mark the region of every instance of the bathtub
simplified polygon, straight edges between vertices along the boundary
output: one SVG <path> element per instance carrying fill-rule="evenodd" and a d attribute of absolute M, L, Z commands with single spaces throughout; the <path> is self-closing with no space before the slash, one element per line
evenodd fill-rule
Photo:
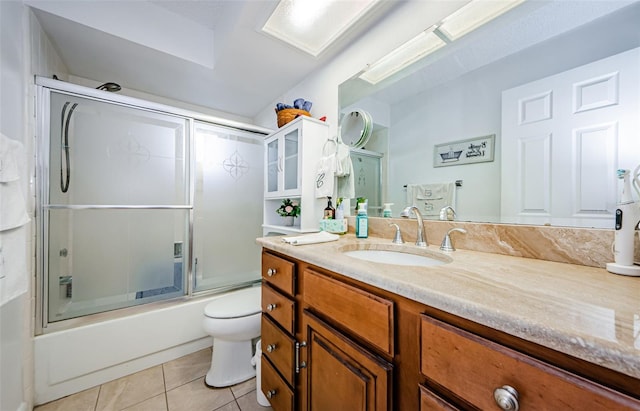
<path fill-rule="evenodd" d="M 211 346 L 213 340 L 202 331 L 202 318 L 205 305 L 224 294 L 219 294 L 214 296 L 198 298 L 179 302 L 167 302 L 160 308 L 119 318 L 114 318 L 34 337 L 35 385 L 35 404 L 39 405 L 104 383 L 180 357 Z"/>

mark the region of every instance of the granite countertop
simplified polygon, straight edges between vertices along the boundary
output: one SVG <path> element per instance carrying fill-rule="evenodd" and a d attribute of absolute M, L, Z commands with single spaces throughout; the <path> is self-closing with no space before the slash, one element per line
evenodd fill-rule
<path fill-rule="evenodd" d="M 341 251 L 345 249 L 402 247 L 409 251 L 426 252 L 413 244 L 395 245 L 388 239 L 379 238 L 357 239 L 353 234 L 347 234 L 332 242 L 297 246 L 284 243 L 280 237 L 257 238 L 257 243 L 264 247 L 293 257 L 438 309 L 541 345 L 640 379 L 640 278 L 615 275 L 600 268 L 457 249 L 451 253 L 442 253 L 437 246 L 428 246 L 426 253 L 451 261 L 443 265 L 428 267 L 402 266 L 369 262 L 344 255 Z"/>

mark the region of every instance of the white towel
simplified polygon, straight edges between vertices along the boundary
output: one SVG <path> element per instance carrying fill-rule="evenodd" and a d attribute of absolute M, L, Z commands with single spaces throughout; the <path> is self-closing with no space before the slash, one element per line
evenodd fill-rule
<path fill-rule="evenodd" d="M 325 231 L 320 231 L 322 232 L 291 237 L 283 237 L 281 241 L 294 245 L 300 245 L 320 243 L 326 242 L 335 241 L 339 239 L 339 235 L 329 233 Z"/>
<path fill-rule="evenodd" d="M 439 216 L 440 211 L 443 207 L 450 206 L 456 209 L 455 200 L 455 183 L 450 183 L 416 184 L 407 184 L 407 205 L 414 205 L 418 207 L 423 216 Z"/>
<path fill-rule="evenodd" d="M 20 178 L 18 165 L 20 160 L 24 157 L 22 144 L 7 137 L 4 134 L 0 133 L 0 182 L 5 183 L 15 181 Z"/>
<path fill-rule="evenodd" d="M 316 169 L 315 190 L 315 194 L 316 198 L 325 198 L 329 196 L 333 196 L 336 168 L 336 164 L 337 144 L 336 140 L 329 139 L 324 143 L 322 156 L 319 161 Z"/>
<path fill-rule="evenodd" d="M 27 211 L 25 196 L 21 187 L 22 183 L 20 179 L 19 172 L 20 167 L 23 163 L 25 158 L 23 145 L 19 142 L 10 139 L 4 135 L 0 133 L 0 166 L 3 167 L 0 173 L 0 231 L 12 229 L 23 225 L 30 221 Z"/>
<path fill-rule="evenodd" d="M 6 303 L 24 293 L 28 291 L 28 281 L 29 277 L 26 264 L 27 258 L 27 231 L 25 227 L 21 227 L 14 229 L 0 232 L 0 307 Z"/>

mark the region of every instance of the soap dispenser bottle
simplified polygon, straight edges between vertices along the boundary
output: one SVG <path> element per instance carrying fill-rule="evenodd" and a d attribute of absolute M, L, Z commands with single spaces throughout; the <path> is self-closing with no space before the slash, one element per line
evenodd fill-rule
<path fill-rule="evenodd" d="M 392 216 L 391 206 L 395 203 L 384 203 L 383 215 L 381 216 L 384 218 L 391 218 Z"/>
<path fill-rule="evenodd" d="M 358 212 L 356 218 L 356 230 L 355 228 L 357 238 L 368 238 L 368 217 L 365 203 L 360 203 L 358 207 Z"/>

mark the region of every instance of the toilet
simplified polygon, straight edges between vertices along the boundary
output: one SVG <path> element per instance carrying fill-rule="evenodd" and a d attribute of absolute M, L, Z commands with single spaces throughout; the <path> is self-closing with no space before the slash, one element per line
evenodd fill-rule
<path fill-rule="evenodd" d="M 213 349 L 211 366 L 205 377 L 205 383 L 211 387 L 225 387 L 245 381 L 256 376 L 256 371 L 251 363 L 253 355 L 252 339 L 259 337 L 261 322 L 261 286 L 256 286 L 230 292 L 212 301 L 205 306 L 203 324 L 204 331 L 213 337 Z"/>

